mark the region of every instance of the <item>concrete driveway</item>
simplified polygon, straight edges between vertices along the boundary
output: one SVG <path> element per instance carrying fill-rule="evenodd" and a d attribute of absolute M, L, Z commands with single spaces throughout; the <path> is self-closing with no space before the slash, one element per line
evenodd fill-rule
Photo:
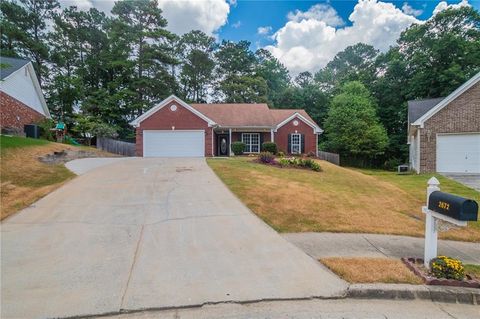
<path fill-rule="evenodd" d="M 142 309 L 188 306 L 214 302 L 338 296 L 344 294 L 347 285 L 314 260 L 286 241 L 249 211 L 222 183 L 206 164 L 204 159 L 149 159 L 137 158 L 117 162 L 96 168 L 80 176 L 23 211 L 6 220 L 2 225 L 1 260 L 1 318 L 45 318 L 100 314 Z"/>
<path fill-rule="evenodd" d="M 443 175 L 456 181 L 468 187 L 475 189 L 475 190 L 480 191 L 480 174 L 470 173 L 471 174 L 465 173 L 466 174 L 456 173 L 444 173 Z"/>

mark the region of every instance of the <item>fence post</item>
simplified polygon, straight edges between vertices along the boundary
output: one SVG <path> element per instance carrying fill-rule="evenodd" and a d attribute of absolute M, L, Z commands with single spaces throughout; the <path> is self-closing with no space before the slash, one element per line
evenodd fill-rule
<path fill-rule="evenodd" d="M 424 264 L 427 269 L 431 268 L 429 264 L 433 258 L 437 257 L 437 242 L 438 236 L 437 223 L 436 218 L 432 216 L 431 212 L 427 209 L 426 215 L 425 228 L 425 236 L 424 259 Z M 439 191 L 441 189 L 439 188 L 440 182 L 434 176 L 428 180 L 427 194 L 426 199 L 427 200 L 426 205 L 428 209 L 429 198 L 431 193 L 435 191 Z"/>

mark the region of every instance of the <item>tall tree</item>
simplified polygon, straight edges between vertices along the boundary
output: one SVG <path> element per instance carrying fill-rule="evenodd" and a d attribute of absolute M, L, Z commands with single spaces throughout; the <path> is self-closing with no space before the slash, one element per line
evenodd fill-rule
<path fill-rule="evenodd" d="M 418 98 L 446 96 L 480 70 L 480 14 L 471 7 L 462 7 L 458 9 L 447 9 L 437 14 L 422 24 L 414 25 L 402 33 L 398 41 L 398 45 L 403 59 L 408 62 L 407 67 L 409 82 L 409 93 L 407 98 Z"/>
<path fill-rule="evenodd" d="M 215 46 L 215 38 L 207 35 L 201 31 L 197 30 L 184 34 L 179 41 L 179 53 L 181 60 L 181 68 L 180 81 L 184 95 L 188 99 L 198 103 L 202 102 L 206 102 L 208 95 L 208 91 L 212 84 L 213 78 L 213 72 L 215 65 L 213 58 L 213 53 Z"/>
<path fill-rule="evenodd" d="M 136 115 L 140 115 L 158 101 L 172 93 L 172 89 L 175 85 L 175 80 L 170 70 L 177 62 L 171 42 L 176 36 L 166 30 L 167 22 L 164 18 L 156 0 L 123 0 L 115 3 L 112 10 L 113 18 L 111 25 L 111 32 L 112 40 L 116 48 L 116 52 L 123 56 L 127 55 L 132 69 L 133 78 L 130 84 L 131 90 L 136 93 L 136 98 L 129 102 Z"/>
<path fill-rule="evenodd" d="M 358 43 L 352 46 L 349 46 L 344 50 L 340 52 L 321 70 L 315 74 L 315 80 L 321 87 L 330 92 L 337 88 L 341 87 L 342 84 L 349 81 L 359 81 L 369 87 L 374 80 L 376 71 L 375 66 L 375 61 L 379 53 L 373 46 L 362 43 Z"/>
<path fill-rule="evenodd" d="M 377 156 L 382 155 L 388 143 L 388 138 L 385 129 L 378 119 L 375 108 L 375 102 L 367 88 L 361 83 L 357 81 L 348 82 L 341 87 L 340 93 L 333 98 L 324 126 L 327 138 L 326 146 L 329 150 L 340 153 L 346 161 L 350 161 L 351 164 L 368 165 Z"/>
<path fill-rule="evenodd" d="M 249 50 L 250 43 L 247 41 L 241 41 L 237 43 L 227 41 L 223 41 L 215 55 L 217 63 L 216 75 L 219 80 L 216 85 L 215 92 L 217 100 L 222 100 L 226 102 L 239 103 L 266 102 L 268 88 L 265 79 L 259 75 L 255 73 L 255 70 L 257 61 L 254 53 Z"/>
<path fill-rule="evenodd" d="M 266 81 L 267 87 L 268 88 L 267 97 L 268 101 L 272 107 L 280 107 L 279 100 L 288 87 L 290 83 L 290 77 L 287 68 L 282 64 L 268 51 L 264 49 L 260 49 L 255 52 L 255 54 L 257 61 L 255 73 Z"/>
<path fill-rule="evenodd" d="M 36 72 L 41 85 L 47 71 L 45 64 L 48 59 L 49 53 L 49 49 L 45 40 L 48 32 L 47 22 L 53 17 L 57 8 L 59 8 L 59 4 L 57 0 L 19 0 L 20 5 L 12 1 L 0 1 L 2 37 L 1 35 L 2 52 L 5 44 L 7 54 L 13 56 L 18 56 L 33 60 Z"/>

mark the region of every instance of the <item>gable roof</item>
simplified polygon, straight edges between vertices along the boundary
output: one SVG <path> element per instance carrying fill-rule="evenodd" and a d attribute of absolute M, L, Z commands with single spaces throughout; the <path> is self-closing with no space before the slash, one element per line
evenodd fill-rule
<path fill-rule="evenodd" d="M 426 99 L 418 100 L 414 100 L 408 101 L 408 122 L 409 124 L 414 122 L 431 109 L 441 101 L 445 98 L 443 97 L 439 98 Z"/>
<path fill-rule="evenodd" d="M 441 101 L 412 123 L 412 125 L 423 127 L 425 121 L 432 117 L 435 114 L 446 106 L 474 85 L 480 81 L 480 72 L 479 72 L 466 82 Z"/>
<path fill-rule="evenodd" d="M 268 105 L 263 103 L 257 104 L 238 103 L 238 104 L 231 103 L 229 104 L 191 104 L 193 108 L 204 114 L 215 121 L 219 125 L 225 127 L 272 127 L 272 119 Z"/>
<path fill-rule="evenodd" d="M 5 57 L 0 57 L 0 63 L 2 66 L 0 69 L 0 90 L 6 94 L 11 95 L 12 97 L 17 99 L 29 107 L 36 110 L 35 108 L 22 98 L 25 92 L 16 90 L 12 91 L 11 89 L 18 86 L 13 75 L 18 73 L 23 67 L 27 71 L 24 75 L 29 77 L 33 85 L 33 87 L 42 107 L 43 113 L 47 118 L 52 118 L 47 105 L 38 79 L 35 70 L 31 61 L 22 59 Z M 13 82 L 8 79 L 14 79 Z M 23 86 L 20 90 L 24 90 Z M 14 94 L 15 92 L 21 95 Z"/>
<path fill-rule="evenodd" d="M 13 73 L 21 68 L 30 62 L 29 60 L 21 59 L 17 58 L 5 57 L 0 56 L 0 80 L 3 80 L 9 76 Z"/>
<path fill-rule="evenodd" d="M 171 95 L 165 99 L 155 106 L 132 121 L 129 124 L 137 128 L 141 122 L 152 115 L 159 110 L 168 104 L 173 101 L 177 102 L 180 105 L 184 107 L 199 117 L 207 122 L 210 127 L 216 124 L 215 122 L 206 116 L 202 113 L 193 108 L 193 107 L 174 95 Z"/>
<path fill-rule="evenodd" d="M 323 132 L 310 116 L 303 109 L 269 109 L 268 105 L 264 103 L 229 103 L 207 104 L 188 104 L 172 94 L 171 96 L 167 98 L 134 120 L 129 123 L 137 128 L 141 122 L 153 114 L 172 101 L 176 102 L 208 122 L 209 126 L 218 126 L 226 128 L 264 128 L 277 129 L 289 121 L 294 118 L 298 118 L 313 128 L 315 133 L 319 133 Z"/>

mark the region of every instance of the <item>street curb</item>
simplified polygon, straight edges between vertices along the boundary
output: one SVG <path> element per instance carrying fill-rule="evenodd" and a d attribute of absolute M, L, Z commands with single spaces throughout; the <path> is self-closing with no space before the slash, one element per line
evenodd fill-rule
<path fill-rule="evenodd" d="M 360 299 L 382 299 L 405 300 L 412 300 L 416 299 L 423 300 L 428 300 L 436 302 L 480 305 L 480 289 L 460 287 L 434 286 L 420 285 L 398 284 L 351 284 L 347 291 L 347 298 Z"/>

